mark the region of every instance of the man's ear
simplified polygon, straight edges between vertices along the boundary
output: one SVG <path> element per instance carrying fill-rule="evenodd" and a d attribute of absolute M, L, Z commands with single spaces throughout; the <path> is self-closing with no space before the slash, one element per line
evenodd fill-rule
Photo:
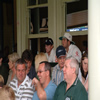
<path fill-rule="evenodd" d="M 47 70 L 47 76 L 49 76 L 50 72 L 49 74 L 49 70 Z"/>
<path fill-rule="evenodd" d="M 76 68 L 74 66 L 72 69 L 72 73 L 74 74 L 76 70 Z"/>

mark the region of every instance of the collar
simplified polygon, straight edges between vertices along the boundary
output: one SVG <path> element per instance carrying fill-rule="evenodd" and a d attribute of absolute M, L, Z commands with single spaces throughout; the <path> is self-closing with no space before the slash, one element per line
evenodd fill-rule
<path fill-rule="evenodd" d="M 78 79 L 78 78 L 77 76 L 73 84 L 73 85 L 77 85 Z"/>
<path fill-rule="evenodd" d="M 58 63 L 56 69 L 60 71 L 64 71 L 63 70 L 63 67 L 62 70 L 60 70 L 60 67 Z"/>
<path fill-rule="evenodd" d="M 21 86 L 25 85 L 26 81 L 30 80 L 28 79 L 30 78 L 26 75 L 25 79 L 24 80 L 20 85 L 20 86 L 23 85 Z M 16 80 L 17 86 L 18 84 L 18 80 Z"/>

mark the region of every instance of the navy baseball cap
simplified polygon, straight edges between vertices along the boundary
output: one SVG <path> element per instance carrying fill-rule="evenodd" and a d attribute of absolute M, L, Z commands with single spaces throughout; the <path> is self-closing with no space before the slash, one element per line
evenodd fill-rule
<path fill-rule="evenodd" d="M 53 40 L 50 38 L 49 38 L 45 40 L 45 45 L 53 45 Z"/>
<path fill-rule="evenodd" d="M 60 56 L 65 56 L 66 55 L 66 51 L 64 47 L 62 46 L 58 46 L 56 50 L 56 55 L 58 59 Z"/>

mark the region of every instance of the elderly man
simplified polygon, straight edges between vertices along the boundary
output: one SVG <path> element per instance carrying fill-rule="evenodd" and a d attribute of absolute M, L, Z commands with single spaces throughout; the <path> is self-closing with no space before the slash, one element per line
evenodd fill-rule
<path fill-rule="evenodd" d="M 51 80 L 50 82 L 51 71 L 51 67 L 49 63 L 45 61 L 44 61 L 40 63 L 38 68 L 37 75 L 39 79 L 38 81 L 35 77 L 33 80 L 33 83 L 36 88 L 37 91 L 34 93 L 33 98 L 32 100 L 52 100 L 56 89 L 56 85 L 53 83 L 52 82 Z"/>
<path fill-rule="evenodd" d="M 77 76 L 78 75 L 79 67 L 78 61 L 74 58 L 72 57 L 68 58 L 67 58 L 65 62 L 63 70 L 64 74 L 64 80 L 66 81 L 62 81 L 58 86 L 55 93 L 53 100 L 88 100 L 88 95 L 84 87 L 80 81 Z"/>
<path fill-rule="evenodd" d="M 56 58 L 58 63 L 54 68 L 53 66 L 52 77 L 52 81 L 57 85 L 64 80 L 63 69 L 66 56 L 66 51 L 64 47 L 62 46 L 58 46 L 56 50 Z"/>
<path fill-rule="evenodd" d="M 63 36 L 58 39 L 62 40 L 62 44 L 63 46 L 66 50 L 66 55 L 67 53 L 66 57 L 70 57 L 71 56 L 75 57 L 78 61 L 80 64 L 81 60 L 81 55 L 82 57 L 81 52 L 79 49 L 75 44 L 74 46 L 74 42 L 72 40 L 72 35 L 68 33 L 65 33 L 64 36 Z"/>
<path fill-rule="evenodd" d="M 16 78 L 15 78 L 10 82 L 9 86 L 14 90 L 16 98 L 16 100 L 32 100 L 33 95 L 34 91 L 32 83 L 32 81 L 27 75 L 27 66 L 26 62 L 22 59 L 18 59 L 15 64 L 16 74 Z"/>

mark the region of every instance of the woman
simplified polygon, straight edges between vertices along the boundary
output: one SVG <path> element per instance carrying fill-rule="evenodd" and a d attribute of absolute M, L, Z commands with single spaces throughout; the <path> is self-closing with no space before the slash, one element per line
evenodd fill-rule
<path fill-rule="evenodd" d="M 15 53 L 13 53 L 9 55 L 8 54 L 9 63 L 8 61 L 9 69 L 10 69 L 8 78 L 7 85 L 9 84 L 11 80 L 15 77 L 15 63 L 17 60 L 18 58 L 19 60 L 19 55 L 18 54 L 14 52 Z"/>
<path fill-rule="evenodd" d="M 36 72 L 38 68 L 40 62 L 44 61 L 48 61 L 46 56 L 45 53 L 41 52 L 35 56 L 35 68 Z"/>
<path fill-rule="evenodd" d="M 79 70 L 79 75 L 78 76 L 80 80 L 86 89 L 87 92 L 88 90 L 88 55 L 85 51 L 82 56 L 81 64 L 81 68 Z"/>

